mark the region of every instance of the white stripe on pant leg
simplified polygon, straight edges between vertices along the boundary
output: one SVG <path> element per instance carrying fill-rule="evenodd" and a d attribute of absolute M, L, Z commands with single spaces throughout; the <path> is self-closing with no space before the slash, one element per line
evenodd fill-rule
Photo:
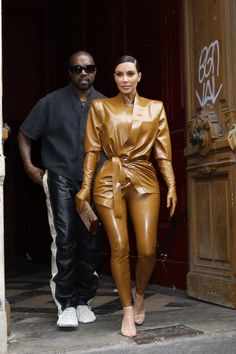
<path fill-rule="evenodd" d="M 53 282 L 53 277 L 57 274 L 58 270 L 56 262 L 56 254 L 57 250 L 56 243 L 56 236 L 57 236 L 53 218 L 53 216 L 50 199 L 48 186 L 47 179 L 48 175 L 46 171 L 43 177 L 43 185 L 44 191 L 46 195 L 46 200 L 48 219 L 51 236 L 53 240 L 51 244 L 51 273 L 52 277 L 50 281 L 50 285 L 52 294 L 54 301 L 58 308 L 58 314 L 62 313 L 61 305 L 57 300 L 55 296 L 55 291 L 56 285 L 54 281 Z"/>

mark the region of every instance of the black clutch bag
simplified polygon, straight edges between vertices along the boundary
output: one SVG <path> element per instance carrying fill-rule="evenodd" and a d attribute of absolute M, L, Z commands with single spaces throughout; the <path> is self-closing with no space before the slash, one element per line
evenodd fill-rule
<path fill-rule="evenodd" d="M 95 235 L 97 231 L 99 224 L 99 220 L 88 202 L 86 200 L 83 204 L 83 209 L 81 213 L 79 213 L 81 219 L 88 230 L 92 235 Z"/>

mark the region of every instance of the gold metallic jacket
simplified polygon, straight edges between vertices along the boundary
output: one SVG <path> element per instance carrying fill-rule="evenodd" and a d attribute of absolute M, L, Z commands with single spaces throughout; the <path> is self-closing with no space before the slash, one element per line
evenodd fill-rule
<path fill-rule="evenodd" d="M 88 115 L 85 140 L 85 150 L 87 161 L 89 158 L 89 154 L 99 153 L 103 149 L 108 158 L 99 171 L 96 176 L 94 186 L 94 199 L 95 203 L 104 205 L 108 207 L 115 207 L 117 216 L 119 213 L 119 203 L 122 193 L 127 186 L 132 184 L 139 194 L 148 193 L 159 193 L 159 185 L 157 179 L 155 170 L 152 164 L 149 160 L 152 150 L 155 159 L 162 159 L 171 161 L 171 145 L 167 120 L 164 107 L 162 102 L 144 98 L 136 94 L 134 104 L 131 109 L 128 109 L 124 102 L 121 93 L 116 96 L 117 97 L 93 100 Z M 86 162 L 85 162 L 84 179 L 86 179 Z"/>

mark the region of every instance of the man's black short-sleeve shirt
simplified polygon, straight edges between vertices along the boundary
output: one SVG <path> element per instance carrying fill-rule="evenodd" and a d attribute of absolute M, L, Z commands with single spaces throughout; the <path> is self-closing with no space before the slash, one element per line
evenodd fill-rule
<path fill-rule="evenodd" d="M 41 154 L 42 162 L 44 167 L 59 175 L 75 179 L 82 180 L 83 176 L 84 144 L 84 139 L 87 116 L 91 101 L 96 98 L 101 98 L 106 97 L 92 87 L 89 97 L 84 105 L 81 102 L 72 83 L 71 82 L 68 86 L 53 92 L 40 99 L 33 108 L 20 127 L 23 134 L 33 140 L 42 139 Z"/>

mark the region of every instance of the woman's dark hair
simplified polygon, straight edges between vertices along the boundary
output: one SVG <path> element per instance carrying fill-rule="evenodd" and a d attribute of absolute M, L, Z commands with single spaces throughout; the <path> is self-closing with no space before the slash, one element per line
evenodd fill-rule
<path fill-rule="evenodd" d="M 142 70 L 140 70 L 140 66 L 137 60 L 133 57 L 129 55 L 124 55 L 119 57 L 115 60 L 114 65 L 114 71 L 116 67 L 116 66 L 122 63 L 129 62 L 134 63 L 137 71 L 138 73 Z"/>

